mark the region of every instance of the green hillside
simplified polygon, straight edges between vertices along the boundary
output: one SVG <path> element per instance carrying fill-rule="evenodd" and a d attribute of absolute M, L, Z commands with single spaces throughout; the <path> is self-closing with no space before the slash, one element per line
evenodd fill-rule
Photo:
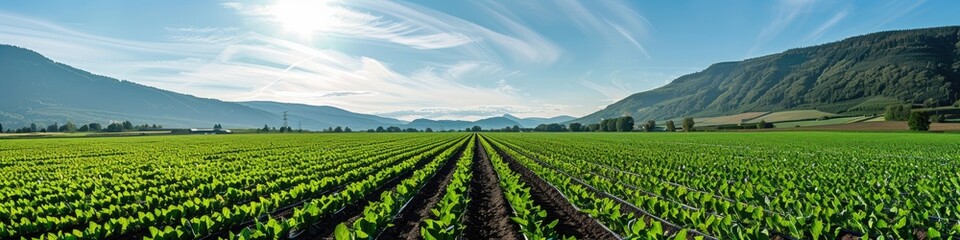
<path fill-rule="evenodd" d="M 716 63 L 702 71 L 683 76 L 660 88 L 635 94 L 608 106 L 604 109 L 576 120 L 578 122 L 597 122 L 601 119 L 629 115 L 637 119 L 671 119 L 681 117 L 704 117 L 730 115 L 748 112 L 763 112 L 793 110 L 815 110 L 839 114 L 880 113 L 885 105 L 897 102 L 922 103 L 931 99 L 939 105 L 953 104 L 960 89 L 960 26 L 923 29 L 882 32 L 860 36 L 817 46 L 789 50 L 781 53 L 735 62 Z"/>

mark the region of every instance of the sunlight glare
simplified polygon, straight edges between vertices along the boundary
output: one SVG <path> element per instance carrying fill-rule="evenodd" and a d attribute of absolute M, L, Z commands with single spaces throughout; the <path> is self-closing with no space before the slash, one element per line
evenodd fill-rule
<path fill-rule="evenodd" d="M 335 0 L 281 0 L 271 7 L 271 12 L 274 16 L 283 26 L 285 30 L 294 32 L 304 36 L 309 36 L 316 32 L 323 32 L 334 26 L 336 19 L 336 8 L 330 4 Z"/>

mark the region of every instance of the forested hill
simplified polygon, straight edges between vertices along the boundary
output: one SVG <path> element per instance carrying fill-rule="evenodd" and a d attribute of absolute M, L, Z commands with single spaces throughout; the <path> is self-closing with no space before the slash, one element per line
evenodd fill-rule
<path fill-rule="evenodd" d="M 598 122 L 602 119 L 629 115 L 640 120 L 652 119 L 659 120 L 691 116 L 714 116 L 756 111 L 772 111 L 796 109 L 814 109 L 835 113 L 864 113 L 879 112 L 888 104 L 899 102 L 945 105 L 953 104 L 960 86 L 960 26 L 883 32 L 849 38 L 841 41 L 810 47 L 789 50 L 781 53 L 741 61 L 717 63 L 700 72 L 685 75 L 660 88 L 634 94 L 603 109 L 574 121 L 586 123 Z"/>

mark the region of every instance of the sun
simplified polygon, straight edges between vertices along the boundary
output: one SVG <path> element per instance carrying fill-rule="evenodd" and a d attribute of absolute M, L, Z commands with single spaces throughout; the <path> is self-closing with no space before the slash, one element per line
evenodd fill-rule
<path fill-rule="evenodd" d="M 277 21 L 282 24 L 285 30 L 297 33 L 304 36 L 309 36 L 317 32 L 322 32 L 327 31 L 336 24 L 336 16 L 337 12 L 336 7 L 332 6 L 333 0 L 280 0 L 275 4 L 270 7 L 270 12 Z"/>

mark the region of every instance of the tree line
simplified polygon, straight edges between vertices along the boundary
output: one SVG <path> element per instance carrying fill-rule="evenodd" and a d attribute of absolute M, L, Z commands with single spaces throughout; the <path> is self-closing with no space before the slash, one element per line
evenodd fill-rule
<path fill-rule="evenodd" d="M 150 125 L 146 124 L 136 125 L 129 121 L 117 122 L 113 122 L 104 127 L 99 123 L 91 123 L 78 126 L 70 121 L 65 124 L 61 125 L 57 122 L 47 126 L 39 125 L 36 123 L 31 123 L 31 125 L 15 129 L 5 129 L 1 123 L 0 126 L 0 132 L 13 133 L 26 133 L 49 132 L 66 132 L 70 133 L 75 132 L 114 132 L 135 131 L 152 130 L 164 128 L 161 125 L 154 124 Z"/>
<path fill-rule="evenodd" d="M 516 125 L 497 129 L 490 129 L 485 131 L 496 132 L 521 132 L 525 131 L 530 132 L 621 132 L 644 131 L 650 132 L 659 130 L 656 121 L 650 119 L 639 125 L 635 124 L 634 119 L 630 116 L 623 116 L 623 117 L 603 119 L 600 123 L 584 124 L 575 122 L 564 125 L 559 123 L 541 124 L 533 128 L 522 128 Z M 686 131 L 693 131 L 695 123 L 694 119 L 689 117 L 682 120 L 682 129 L 689 129 Z M 672 120 L 666 121 L 662 131 L 674 132 L 680 130 Z M 476 132 L 482 130 L 478 127 L 465 129 L 471 131 Z"/>

